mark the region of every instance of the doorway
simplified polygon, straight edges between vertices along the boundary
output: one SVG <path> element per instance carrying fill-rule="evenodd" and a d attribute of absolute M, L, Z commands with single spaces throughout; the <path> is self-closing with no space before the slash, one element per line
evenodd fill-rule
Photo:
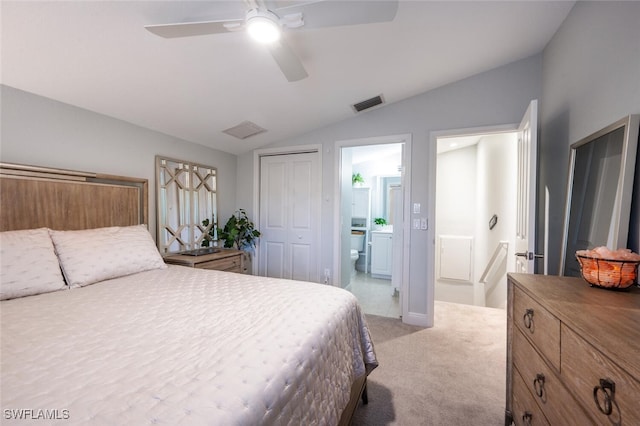
<path fill-rule="evenodd" d="M 400 318 L 404 309 L 403 287 L 408 276 L 405 252 L 408 242 L 406 213 L 409 187 L 406 157 L 409 149 L 410 135 L 340 141 L 335 144 L 339 179 L 336 185 L 336 228 L 335 237 L 334 284 L 350 291 L 356 295 L 365 313 Z"/>
<path fill-rule="evenodd" d="M 511 206 L 515 205 L 515 226 L 504 230 L 505 240 L 497 239 L 499 233 L 488 238 L 485 233 L 480 236 L 480 240 L 484 243 L 481 255 L 488 259 L 487 263 L 481 262 L 483 272 L 474 269 L 478 262 L 476 257 L 472 255 L 474 244 L 474 237 L 467 236 L 466 240 L 455 239 L 446 239 L 447 235 L 438 235 L 437 231 L 430 230 L 435 247 L 437 236 L 440 244 L 427 259 L 427 264 L 432 273 L 427 289 L 428 316 L 433 322 L 433 303 L 435 299 L 435 283 L 437 277 L 472 283 L 474 304 L 485 306 L 488 292 L 492 287 L 487 287 L 489 277 L 494 273 L 494 279 L 503 284 L 504 290 L 498 292 L 497 302 L 491 302 L 498 307 L 506 307 L 506 272 L 509 272 L 509 258 L 515 258 L 515 267 L 511 270 L 523 273 L 534 273 L 536 259 L 543 259 L 545 272 L 547 268 L 545 255 L 535 253 L 536 222 L 535 218 L 536 202 L 537 124 L 537 100 L 531 100 L 519 125 L 496 126 L 462 131 L 449 131 L 432 133 L 433 153 L 431 160 L 431 193 L 434 194 L 431 200 L 431 213 L 435 218 L 437 208 L 436 193 L 437 149 L 439 139 L 456 136 L 497 135 L 510 132 L 515 134 L 516 155 L 496 164 L 491 164 L 495 157 L 500 158 L 504 156 L 503 150 L 487 151 L 488 165 L 482 174 L 476 173 L 476 180 L 486 179 L 486 175 L 500 175 L 502 167 L 509 168 L 515 165 L 515 177 L 512 173 L 505 179 L 512 179 L 516 189 L 515 200 L 507 201 Z M 490 212 L 497 209 L 493 201 L 487 203 L 491 209 L 479 210 L 478 220 L 481 226 L 487 226 L 490 233 L 499 222 L 499 214 Z M 451 248 L 464 247 L 467 269 L 452 271 L 455 250 Z M 498 182 L 494 176 L 493 183 L 485 183 L 485 193 L 499 193 L 502 189 Z M 512 237 L 514 241 L 512 255 L 509 255 L 509 245 Z M 492 251 L 491 246 L 497 241 L 496 248 Z M 545 211 L 545 224 L 549 220 Z M 440 251 L 448 251 L 444 257 Z M 452 180 L 458 179 L 453 175 Z M 545 235 L 545 249 L 547 239 Z M 504 267 L 500 262 L 504 260 Z M 470 185 L 476 187 L 475 183 Z"/>
<path fill-rule="evenodd" d="M 434 270 L 435 300 L 505 309 L 507 297 L 506 272 L 515 272 L 515 259 L 514 254 L 517 213 L 518 132 L 501 132 L 455 135 L 437 138 L 435 224 L 435 266 Z"/>

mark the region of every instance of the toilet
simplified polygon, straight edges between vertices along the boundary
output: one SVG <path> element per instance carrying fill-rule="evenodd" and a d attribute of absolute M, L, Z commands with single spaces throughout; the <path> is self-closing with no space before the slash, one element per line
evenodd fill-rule
<path fill-rule="evenodd" d="M 354 249 L 350 249 L 350 253 L 351 267 L 352 265 L 351 272 L 351 276 L 355 276 L 356 274 L 356 263 L 359 257 L 359 255 L 358 250 Z"/>
<path fill-rule="evenodd" d="M 359 257 L 359 252 L 364 250 L 364 242 L 365 236 L 363 232 L 352 231 L 351 238 L 351 243 L 350 258 L 352 267 L 351 272 L 352 276 L 356 274 L 356 263 Z"/>

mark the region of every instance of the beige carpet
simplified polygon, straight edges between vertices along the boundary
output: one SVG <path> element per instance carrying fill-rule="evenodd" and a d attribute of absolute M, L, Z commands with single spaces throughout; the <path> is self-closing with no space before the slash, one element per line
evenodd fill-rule
<path fill-rule="evenodd" d="M 461 426 L 466 425 L 483 426 L 504 424 L 506 358 L 506 310 L 440 302 L 435 303 L 434 328 L 426 329 L 405 325 L 396 319 L 367 315 L 368 320 L 380 366 L 371 373 L 368 380 L 369 405 L 359 405 L 353 420 L 353 426 L 376 425 L 450 425 Z"/>

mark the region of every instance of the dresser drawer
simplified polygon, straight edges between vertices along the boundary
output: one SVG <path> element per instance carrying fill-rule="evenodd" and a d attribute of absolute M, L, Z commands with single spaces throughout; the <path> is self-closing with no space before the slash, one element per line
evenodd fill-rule
<path fill-rule="evenodd" d="M 515 425 L 520 426 L 549 425 L 549 423 L 535 401 L 533 396 L 528 390 L 524 381 L 518 372 L 514 370 L 513 379 L 513 410 L 512 414 Z"/>
<path fill-rule="evenodd" d="M 562 383 L 557 373 L 545 362 L 534 348 L 517 328 L 513 333 L 513 344 L 512 348 L 514 368 L 519 371 L 524 381 L 524 385 L 529 391 L 544 413 L 551 424 L 565 424 L 569 421 L 578 425 L 587 425 L 593 423 L 579 405 L 573 398 Z"/>
<path fill-rule="evenodd" d="M 640 400 L 640 383 L 569 328 L 563 324 L 562 329 L 562 375 L 569 388 L 574 394 L 590 412 L 598 424 L 640 425 L 640 411 L 637 407 Z M 615 390 L 612 397 L 611 412 L 609 416 L 600 411 L 594 399 L 594 388 L 601 386 L 600 379 L 607 379 L 615 384 Z M 605 409 L 605 392 L 601 388 L 597 393 L 600 406 Z"/>
<path fill-rule="evenodd" d="M 210 261 L 199 263 L 195 265 L 196 268 L 207 269 L 212 269 L 224 271 L 237 272 L 241 272 L 241 260 L 240 256 L 232 256 L 226 258 L 218 259 Z"/>
<path fill-rule="evenodd" d="M 536 347 L 549 361 L 556 370 L 560 370 L 560 321 L 554 316 L 520 289 L 516 285 L 513 290 L 513 321 L 516 325 L 524 334 L 530 338 Z"/>

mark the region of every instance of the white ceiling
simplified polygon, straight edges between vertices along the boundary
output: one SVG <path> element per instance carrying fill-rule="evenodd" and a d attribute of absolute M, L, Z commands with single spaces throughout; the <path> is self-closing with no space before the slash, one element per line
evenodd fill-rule
<path fill-rule="evenodd" d="M 384 160 L 389 163 L 400 165 L 401 163 L 402 148 L 403 144 L 399 143 L 390 143 L 388 144 L 371 145 L 361 146 L 355 146 L 350 148 L 352 156 L 351 161 L 352 165 L 357 165 L 368 162 Z"/>
<path fill-rule="evenodd" d="M 387 103 L 392 103 L 470 76 L 541 52 L 566 17 L 574 2 L 564 1 L 400 1 L 396 17 L 392 22 L 286 32 L 286 39 L 302 61 L 310 77 L 294 83 L 287 82 L 268 52 L 248 39 L 244 32 L 173 39 L 164 39 L 145 30 L 143 25 L 202 20 L 241 16 L 245 7 L 242 1 L 1 1 L 1 83 L 87 109 L 233 154 L 238 154 L 355 116 L 350 105 L 382 93 Z M 221 132 L 246 120 L 268 129 L 264 133 L 242 141 Z"/>
<path fill-rule="evenodd" d="M 477 135 L 462 136 L 446 137 L 442 137 L 437 139 L 437 154 L 440 154 L 464 148 L 470 146 L 478 144 L 484 135 L 479 134 Z"/>

